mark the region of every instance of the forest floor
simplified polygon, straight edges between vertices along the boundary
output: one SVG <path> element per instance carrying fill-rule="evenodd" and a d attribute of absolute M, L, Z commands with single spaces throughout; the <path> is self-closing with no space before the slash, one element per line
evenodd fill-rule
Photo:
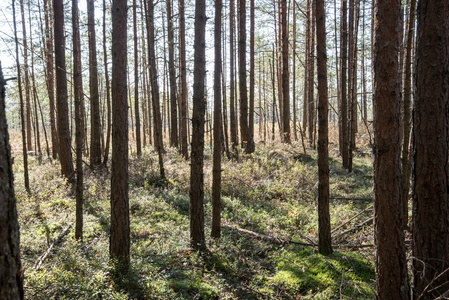
<path fill-rule="evenodd" d="M 49 252 L 48 257 L 38 266 L 39 259 L 66 227 L 75 222 L 75 202 L 73 192 L 61 177 L 59 164 L 33 155 L 29 156 L 31 196 L 27 194 L 23 186 L 23 163 L 20 153 L 20 135 L 11 138 L 14 161 L 15 183 L 20 225 L 22 258 L 26 299 L 375 299 L 375 281 L 372 218 L 372 182 L 373 178 L 372 159 L 368 147 L 360 147 L 354 158 L 353 172 L 349 173 L 342 168 L 335 144 L 330 145 L 330 208 L 334 254 L 326 257 L 317 253 L 317 197 L 318 182 L 316 152 L 308 147 L 306 155 L 298 142 L 291 145 L 258 143 L 254 154 L 236 161 L 224 159 L 222 177 L 222 224 L 230 225 L 222 229 L 222 237 L 216 240 L 210 239 L 211 209 L 211 151 L 207 146 L 205 153 L 205 221 L 208 252 L 202 255 L 189 248 L 189 164 L 173 149 L 168 148 L 165 157 L 167 181 L 161 181 L 158 176 L 157 156 L 149 145 L 140 158 L 130 154 L 129 185 L 131 236 L 131 271 L 118 285 L 114 280 L 114 269 L 109 262 L 110 192 L 110 168 L 94 170 L 85 167 L 84 239 L 81 243 L 74 240 L 74 225 Z M 276 238 L 277 244 L 238 230 L 242 229 Z"/>

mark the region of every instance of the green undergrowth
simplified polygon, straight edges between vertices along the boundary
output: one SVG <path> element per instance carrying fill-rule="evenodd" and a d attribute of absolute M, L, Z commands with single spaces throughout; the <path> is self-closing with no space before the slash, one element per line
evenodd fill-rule
<path fill-rule="evenodd" d="M 168 149 L 165 156 L 166 180 L 160 180 L 156 152 L 146 147 L 141 158 L 130 155 L 129 175 L 129 195 L 131 242 L 131 271 L 118 281 L 115 266 L 109 260 L 110 202 L 110 168 L 85 169 L 84 187 L 84 236 L 82 241 L 74 241 L 74 226 L 54 247 L 37 270 L 36 262 L 68 224 L 75 221 L 75 204 L 73 192 L 59 174 L 59 164 L 30 155 L 31 196 L 23 188 L 23 168 L 20 155 L 16 154 L 14 168 L 21 234 L 21 248 L 27 299 L 332 299 L 375 299 L 373 249 L 368 246 L 360 249 L 349 247 L 364 244 L 372 244 L 372 230 L 369 226 L 341 236 L 337 235 L 372 216 L 370 209 L 337 230 L 333 242 L 339 248 L 330 256 L 320 256 L 315 247 L 289 243 L 278 245 L 243 234 L 235 229 L 223 228 L 221 239 L 206 239 L 207 251 L 201 254 L 189 248 L 189 161 L 185 161 L 174 149 Z M 223 159 L 222 186 L 222 223 L 286 241 L 310 244 L 317 244 L 317 154 L 310 148 L 305 155 L 298 143 L 292 146 L 258 144 L 253 155 L 235 160 Z M 354 158 L 354 171 L 350 174 L 342 168 L 340 157 L 330 157 L 331 216 L 331 228 L 336 228 L 371 205 L 372 163 L 370 156 L 359 155 Z M 206 236 L 210 236 L 211 210 L 211 156 L 208 151 L 205 156 L 205 224 Z"/>

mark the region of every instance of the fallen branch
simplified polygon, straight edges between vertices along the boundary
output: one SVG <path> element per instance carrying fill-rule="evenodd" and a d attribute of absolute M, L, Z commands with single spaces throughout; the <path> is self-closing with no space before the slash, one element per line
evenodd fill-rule
<path fill-rule="evenodd" d="M 330 200 L 337 200 L 354 201 L 371 201 L 374 199 L 370 198 L 359 198 L 355 197 L 357 198 L 345 197 L 329 197 Z"/>
<path fill-rule="evenodd" d="M 331 233 L 333 233 L 356 218 L 365 212 L 369 209 L 371 209 L 373 205 L 370 205 L 359 213 L 354 216 L 347 221 L 340 225 L 334 229 L 333 229 Z"/>
<path fill-rule="evenodd" d="M 85 255 L 94 245 L 95 244 L 100 240 L 101 236 L 101 235 L 97 236 L 96 236 L 88 246 L 87 244 L 83 247 L 85 247 L 84 251 Z"/>
<path fill-rule="evenodd" d="M 35 269 L 38 270 L 41 266 L 43 262 L 47 257 L 50 253 L 54 246 L 68 233 L 70 228 L 72 227 L 73 223 L 70 223 L 65 227 L 61 233 L 53 242 L 49 247 L 38 259 L 35 264 Z"/>
<path fill-rule="evenodd" d="M 280 245 L 283 245 L 287 242 L 281 239 L 266 235 L 257 233 L 252 231 L 243 229 L 238 227 L 225 224 L 224 223 L 221 227 L 238 231 L 239 232 L 249 235 L 256 238 L 256 239 L 268 241 L 272 243 Z"/>
<path fill-rule="evenodd" d="M 358 229 L 362 228 L 362 227 L 371 225 L 373 222 L 373 216 L 365 221 L 347 230 L 338 234 L 339 235 L 334 236 L 334 238 L 337 238 L 349 233 L 350 233 L 357 230 Z"/>

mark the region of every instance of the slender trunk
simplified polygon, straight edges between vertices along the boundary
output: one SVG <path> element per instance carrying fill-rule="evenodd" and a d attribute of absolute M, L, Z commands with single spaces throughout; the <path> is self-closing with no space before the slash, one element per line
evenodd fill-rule
<path fill-rule="evenodd" d="M 319 117 L 318 132 L 318 177 L 319 175 L 318 191 L 319 239 L 319 254 L 328 255 L 332 253 L 330 216 L 329 209 L 329 173 L 328 150 L 328 94 L 327 69 L 325 11 L 324 0 L 316 0 L 316 17 L 317 39 L 317 64 L 318 86 L 318 113 Z"/>
<path fill-rule="evenodd" d="M 171 5 L 171 0 L 167 0 L 167 18 L 168 26 L 167 30 L 168 36 L 169 64 L 169 71 L 170 93 L 170 118 L 171 122 L 170 135 L 170 145 L 174 147 L 178 147 L 178 129 L 177 112 L 176 77 L 175 65 L 174 52 L 174 43 L 175 45 L 174 36 L 174 22 L 172 10 Z"/>
<path fill-rule="evenodd" d="M 254 137 L 254 104 L 255 82 L 255 65 L 254 61 L 255 57 L 254 51 L 255 43 L 254 39 L 255 32 L 254 34 L 255 26 L 255 13 L 254 0 L 250 0 L 250 62 L 249 97 L 249 119 L 248 117 L 249 132 L 252 137 Z"/>
<path fill-rule="evenodd" d="M 239 19 L 238 22 L 238 35 L 239 79 L 240 112 L 240 127 L 242 142 L 242 146 L 247 154 L 253 153 L 255 149 L 255 145 L 248 124 L 248 103 L 246 69 L 246 4 L 245 0 L 238 0 Z"/>
<path fill-rule="evenodd" d="M 314 65 L 315 33 L 315 0 L 310 0 L 312 1 L 311 6 L 311 17 L 309 21 L 311 23 L 310 28 L 309 46 L 308 79 L 308 107 L 309 111 L 308 116 L 309 126 L 308 124 L 309 132 L 309 145 L 315 148 L 315 142 L 314 133 L 316 126 L 316 116 L 314 94 Z"/>
<path fill-rule="evenodd" d="M 38 101 L 38 96 L 36 86 L 35 74 L 34 63 L 34 48 L 32 36 L 32 32 L 31 27 L 32 29 L 31 14 L 31 5 L 29 0 L 28 5 L 28 15 L 29 19 L 30 37 L 30 41 L 31 63 L 31 76 L 32 84 L 33 98 L 35 122 L 35 128 L 36 132 L 35 137 L 35 141 L 37 152 L 40 158 L 42 155 L 41 147 L 40 143 L 40 139 L 39 122 L 37 105 Z"/>
<path fill-rule="evenodd" d="M 105 148 L 103 160 L 103 164 L 106 165 L 108 160 L 110 144 L 111 130 L 111 116 L 112 118 L 111 109 L 110 86 L 108 66 L 108 54 L 107 50 L 106 29 L 106 0 L 103 0 L 103 45 L 105 76 L 106 91 L 107 117 L 106 143 Z"/>
<path fill-rule="evenodd" d="M 416 0 L 410 0 L 409 20 L 407 38 L 405 64 L 405 73 L 403 99 L 403 132 L 402 155 L 401 166 L 402 164 L 402 180 L 403 222 L 405 228 L 408 223 L 408 205 L 410 185 L 410 178 L 411 166 L 409 153 L 410 143 L 411 117 L 411 99 L 412 89 L 411 85 L 412 55 L 412 49 L 414 37 L 415 9 L 416 11 Z"/>
<path fill-rule="evenodd" d="M 26 32 L 26 22 L 24 10 L 24 0 L 20 0 L 21 15 L 22 23 L 22 30 L 23 38 L 22 42 L 23 44 L 24 70 L 25 92 L 25 104 L 26 108 L 25 112 L 26 120 L 26 134 L 27 150 L 32 152 L 33 148 L 32 146 L 31 131 L 31 101 L 30 90 L 31 92 L 29 77 L 28 54 L 28 44 Z"/>
<path fill-rule="evenodd" d="M 139 67 L 138 60 L 139 62 L 138 51 L 138 47 L 137 24 L 137 15 L 136 13 L 137 9 L 137 5 L 136 0 L 133 0 L 133 28 L 134 60 L 134 94 L 135 116 L 136 140 L 137 156 L 141 156 L 142 152 L 141 137 L 140 119 L 139 106 Z"/>
<path fill-rule="evenodd" d="M 341 92 L 341 127 L 342 145 L 341 149 L 342 163 L 343 167 L 347 169 L 349 165 L 348 158 L 349 150 L 348 125 L 348 110 L 347 87 L 347 50 L 348 46 L 347 17 L 347 0 L 342 0 L 341 42 L 341 82 L 340 80 L 341 86 L 340 90 Z"/>
<path fill-rule="evenodd" d="M 237 149 L 238 142 L 237 133 L 236 113 L 235 106 L 235 78 L 234 80 L 235 71 L 234 67 L 235 65 L 234 61 L 235 57 L 234 44 L 235 17 L 235 0 L 230 0 L 230 130 L 232 153 L 233 156 L 238 156 Z"/>
<path fill-rule="evenodd" d="M 215 0 L 215 17 L 214 40 L 215 57 L 214 62 L 215 66 L 214 73 L 214 108 L 213 153 L 213 167 L 212 174 L 213 172 L 212 193 L 212 220 L 211 237 L 215 238 L 219 238 L 221 234 L 220 228 L 221 222 L 221 172 L 222 138 L 222 131 L 221 90 L 221 71 L 222 66 L 221 47 L 222 0 Z"/>
<path fill-rule="evenodd" d="M 19 44 L 17 34 L 17 30 L 15 8 L 15 1 L 12 2 L 13 14 L 13 19 L 14 33 L 16 56 L 16 65 L 17 71 L 18 85 L 20 104 L 21 134 L 22 132 L 22 150 L 24 165 L 24 182 L 25 188 L 29 194 L 30 192 L 29 177 L 28 170 L 28 159 L 26 138 L 25 117 L 24 108 L 24 104 L 21 75 L 19 57 Z M 4 101 L 4 88 L 3 86 L 4 82 L 3 79 L 0 83 L 2 85 L 2 89 L 0 92 L 2 95 L 2 101 Z M 3 74 L 0 75 L 3 77 Z"/>
<path fill-rule="evenodd" d="M 185 0 L 179 0 L 179 21 L 180 25 L 179 32 L 180 48 L 179 52 L 180 75 L 180 94 L 181 110 L 180 129 L 180 133 L 181 153 L 185 159 L 188 159 L 188 145 L 187 141 L 188 133 L 187 135 L 188 127 L 188 116 L 187 93 L 187 85 L 186 62 L 186 56 L 185 33 Z"/>
<path fill-rule="evenodd" d="M 293 2 L 293 13 L 293 29 L 292 56 L 292 88 L 293 96 L 292 94 L 293 102 L 293 126 L 294 140 L 296 141 L 298 140 L 296 124 L 297 124 L 296 98 L 296 0 L 292 0 Z"/>
<path fill-rule="evenodd" d="M 158 154 L 160 173 L 161 178 L 165 178 L 165 172 L 163 160 L 163 152 L 162 125 L 159 92 L 159 88 L 157 78 L 157 74 L 155 48 L 154 41 L 155 43 L 154 34 L 154 5 L 153 0 L 147 2 L 144 1 L 145 4 L 147 23 L 148 46 L 150 66 L 150 77 L 152 96 L 152 101 L 154 121 L 154 128 L 155 144 Z"/>
<path fill-rule="evenodd" d="M 81 56 L 80 36 L 79 25 L 78 0 L 72 0 L 72 32 L 73 36 L 72 40 L 73 42 L 73 77 L 74 93 L 75 115 L 75 120 L 76 132 L 75 136 L 76 150 L 76 187 L 75 191 L 76 205 L 75 239 L 79 240 L 83 240 L 83 167 L 82 163 L 83 143 L 81 116 L 80 112 L 81 110 L 81 104 L 83 95 L 82 92 L 82 79 Z"/>
<path fill-rule="evenodd" d="M 289 90 L 290 92 L 289 79 L 289 68 L 288 63 L 289 59 L 288 50 L 288 41 L 289 43 L 288 34 L 287 6 L 287 0 L 281 0 L 282 4 L 282 60 L 283 64 L 282 75 L 282 89 L 283 93 L 282 118 L 283 125 L 282 127 L 283 131 L 282 136 L 282 141 L 285 143 L 291 143 L 290 130 L 290 97 Z"/>

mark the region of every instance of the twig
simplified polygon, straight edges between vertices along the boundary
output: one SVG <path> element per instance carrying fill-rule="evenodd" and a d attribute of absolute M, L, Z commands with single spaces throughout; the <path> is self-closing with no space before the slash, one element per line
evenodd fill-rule
<path fill-rule="evenodd" d="M 266 294 L 259 291 L 248 286 L 244 284 L 241 284 L 239 285 L 247 289 L 260 295 L 270 299 L 274 299 L 268 294 Z"/>
<path fill-rule="evenodd" d="M 343 232 L 342 232 L 335 236 L 333 237 L 336 238 L 342 236 L 346 234 L 354 231 L 362 227 L 370 225 L 373 223 L 373 217 L 371 217 L 371 218 Z"/>
<path fill-rule="evenodd" d="M 331 233 L 333 233 L 356 218 L 365 212 L 369 209 L 371 209 L 373 205 L 370 205 L 359 213 L 354 216 L 347 221 L 340 225 L 334 229 L 333 229 Z"/>
<path fill-rule="evenodd" d="M 35 269 L 38 270 L 41 266 L 43 262 L 47 257 L 50 253 L 53 247 L 68 233 L 70 228 L 72 227 L 73 223 L 71 223 L 67 225 L 61 233 L 53 242 L 49 247 L 38 259 L 35 264 Z"/>
<path fill-rule="evenodd" d="M 432 280 L 425 288 L 418 298 L 416 299 L 419 300 L 425 296 L 425 294 L 427 291 L 434 283 L 436 281 L 448 272 L 449 272 L 449 268 L 447 268 L 437 276 L 434 278 Z M 434 289 L 430 290 L 431 291 Z"/>
<path fill-rule="evenodd" d="M 84 252 L 86 254 L 93 246 L 95 244 L 100 240 L 101 236 L 101 235 L 97 236 L 96 236 L 88 246 L 86 243 L 85 247 Z"/>

